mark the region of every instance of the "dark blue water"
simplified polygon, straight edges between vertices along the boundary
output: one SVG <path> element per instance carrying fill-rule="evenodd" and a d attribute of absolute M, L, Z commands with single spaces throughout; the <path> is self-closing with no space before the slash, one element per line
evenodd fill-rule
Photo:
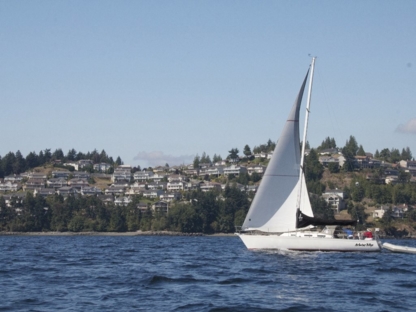
<path fill-rule="evenodd" d="M 0 236 L 0 311 L 257 311 L 416 311 L 416 255 L 392 253 L 385 251 L 381 253 L 348 253 L 258 252 L 248 251 L 237 237 L 102 236 Z M 410 246 L 416 246 L 416 241 L 392 241 L 390 242 Z"/>

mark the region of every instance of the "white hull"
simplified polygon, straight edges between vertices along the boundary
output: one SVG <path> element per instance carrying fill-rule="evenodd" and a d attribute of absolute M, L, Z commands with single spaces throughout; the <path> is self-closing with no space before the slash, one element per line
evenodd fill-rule
<path fill-rule="evenodd" d="M 265 250 L 278 250 L 311 251 L 329 251 L 352 252 L 373 252 L 380 251 L 381 248 L 376 240 L 357 240 L 353 239 L 329 238 L 305 237 L 292 236 L 270 235 L 248 234 L 236 234 L 240 237 L 247 248 L 252 250 L 256 249 Z"/>

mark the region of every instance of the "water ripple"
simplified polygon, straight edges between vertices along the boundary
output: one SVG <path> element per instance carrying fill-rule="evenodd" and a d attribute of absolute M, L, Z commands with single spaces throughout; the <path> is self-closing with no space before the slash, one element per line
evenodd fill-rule
<path fill-rule="evenodd" d="M 324 311 L 411 311 L 416 305 L 416 300 L 413 295 L 416 287 L 416 266 L 413 255 L 387 253 L 316 253 L 281 251 L 266 252 L 248 251 L 237 237 L 232 237 L 88 236 L 35 236 L 0 236 L 0 298 L 0 311 L 133 311 Z M 416 245 L 415 241 L 405 241 L 410 245 Z"/>

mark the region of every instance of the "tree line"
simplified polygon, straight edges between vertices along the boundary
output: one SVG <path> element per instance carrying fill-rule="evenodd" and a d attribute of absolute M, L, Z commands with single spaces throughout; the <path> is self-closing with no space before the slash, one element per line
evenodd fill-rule
<path fill-rule="evenodd" d="M 62 163 L 66 162 L 82 160 L 91 160 L 95 163 L 108 163 L 112 165 L 119 165 L 123 164 L 121 158 L 117 157 L 115 161 L 103 149 L 100 153 L 96 150 L 86 153 L 78 152 L 74 149 L 69 150 L 66 155 L 63 153 L 62 149 L 56 149 L 53 153 L 50 149 L 40 150 L 40 153 L 30 152 L 25 158 L 19 150 L 15 153 L 11 151 L 2 157 L 0 155 L 0 179 L 11 174 L 19 174 L 31 169 L 48 164 L 52 162 L 59 161 Z"/>
<path fill-rule="evenodd" d="M 234 224 L 242 224 L 247 213 L 252 195 L 242 191 L 234 186 L 227 186 L 223 192 L 213 191 L 204 193 L 199 190 L 185 193 L 185 197 L 183 201 L 172 203 L 168 213 L 152 211 L 150 202 L 146 211 L 138 210 L 138 204 L 143 198 L 137 195 L 132 197 L 132 202 L 125 206 L 117 206 L 112 203 L 106 204 L 98 197 L 94 196 L 86 197 L 75 195 L 69 196 L 65 199 L 60 195 L 44 197 L 40 196 L 35 197 L 29 191 L 23 199 L 13 198 L 11 203 L 7 206 L 3 196 L 0 197 L 0 231 L 70 231 L 74 232 L 89 231 L 105 232 L 110 231 L 119 232 L 143 230 L 165 230 L 189 233 L 204 233 L 209 234 L 218 232 L 229 233 L 235 230 Z"/>

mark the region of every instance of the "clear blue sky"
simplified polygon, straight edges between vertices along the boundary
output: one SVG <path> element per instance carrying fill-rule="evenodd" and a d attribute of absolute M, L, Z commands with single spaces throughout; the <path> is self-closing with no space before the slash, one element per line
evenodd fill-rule
<path fill-rule="evenodd" d="M 145 1 L 37 1 L 1 0 L 0 5 L 0 115 L 1 133 L 0 156 L 20 150 L 25 157 L 31 151 L 61 148 L 65 154 L 71 149 L 84 152 L 103 149 L 114 158 L 120 156 L 125 164 L 144 167 L 148 165 L 190 163 L 196 154 L 219 154 L 225 158 L 229 149 L 237 147 L 241 152 L 247 143 L 251 148 L 270 139 L 276 141 L 311 60 L 309 54 L 317 57 L 308 139 L 312 147 L 317 147 L 327 136 L 333 137 L 341 148 L 352 134 L 368 153 L 385 148 L 409 148 L 416 157 L 416 1 Z"/>

